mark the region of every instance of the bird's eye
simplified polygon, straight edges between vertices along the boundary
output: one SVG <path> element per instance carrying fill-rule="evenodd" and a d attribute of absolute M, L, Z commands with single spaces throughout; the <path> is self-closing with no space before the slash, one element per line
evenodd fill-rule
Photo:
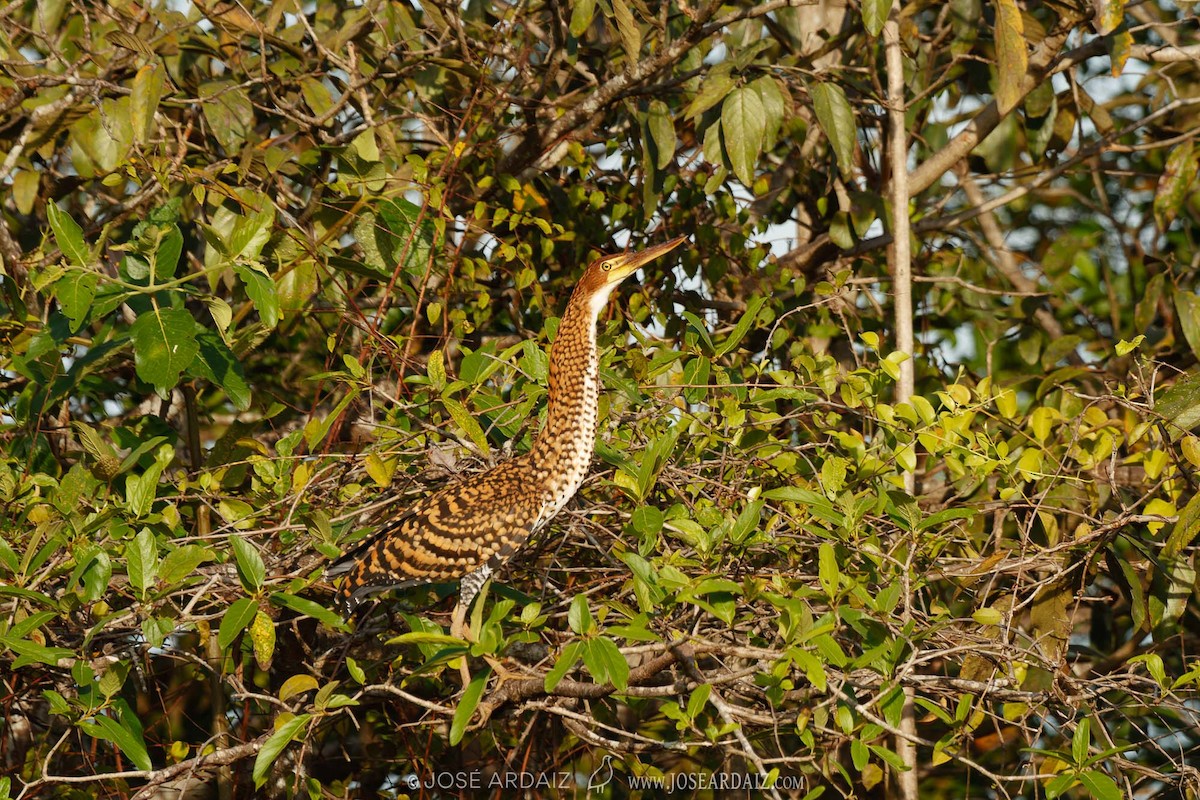
<path fill-rule="evenodd" d="M 612 266 L 612 261 L 605 261 L 600 265 L 604 271 L 609 271 Z"/>

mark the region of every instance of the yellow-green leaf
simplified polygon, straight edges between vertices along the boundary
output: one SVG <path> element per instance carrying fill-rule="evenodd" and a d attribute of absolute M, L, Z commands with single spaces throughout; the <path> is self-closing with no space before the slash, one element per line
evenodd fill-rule
<path fill-rule="evenodd" d="M 630 65 L 637 64 L 639 60 L 642 40 L 641 33 L 635 18 L 626 0 L 612 0 L 613 11 L 621 41 Z"/>
<path fill-rule="evenodd" d="M 133 78 L 130 107 L 134 141 L 142 145 L 151 139 L 154 131 L 154 118 L 159 105 L 164 84 L 164 69 L 156 62 L 141 67 Z"/>
<path fill-rule="evenodd" d="M 1002 417 L 1010 420 L 1015 418 L 1018 410 L 1018 406 L 1016 393 L 1010 389 L 1005 389 L 997 393 L 994 399 L 998 410 Z"/>
<path fill-rule="evenodd" d="M 1131 54 L 1134 42 L 1132 34 L 1127 30 L 1122 30 L 1109 37 L 1109 48 L 1111 67 L 1111 73 L 1113 77 L 1120 77 Z"/>
<path fill-rule="evenodd" d="M 1176 508 L 1174 504 L 1161 498 L 1154 498 L 1147 503 L 1143 510 L 1144 514 L 1150 516 L 1157 516 L 1170 517 L 1174 516 L 1176 512 Z M 1155 521 L 1153 522 L 1148 522 L 1147 526 L 1151 534 L 1156 534 L 1168 523 L 1161 521 Z"/>
<path fill-rule="evenodd" d="M 892 4 L 892 0 L 862 0 L 861 9 L 864 27 L 871 36 L 879 36 L 888 17 Z"/>
<path fill-rule="evenodd" d="M 647 128 L 655 148 L 655 165 L 657 169 L 664 169 L 673 161 L 676 147 L 676 135 L 669 108 L 665 103 L 659 100 L 651 101 L 647 116 Z"/>
<path fill-rule="evenodd" d="M 1126 0 L 1094 0 L 1097 10 L 1094 25 L 1097 33 L 1102 36 L 1106 36 L 1117 28 L 1122 23 L 1126 4 Z"/>
<path fill-rule="evenodd" d="M 459 428 L 466 433 L 471 440 L 483 454 L 487 454 L 490 450 L 486 436 L 476 419 L 472 416 L 462 404 L 455 400 L 448 398 L 443 398 L 443 404 Z"/>
<path fill-rule="evenodd" d="M 298 674 L 290 677 L 285 681 L 279 691 L 279 700 L 285 701 L 296 695 L 308 691 L 317 689 L 319 684 L 315 677 L 307 674 Z"/>
<path fill-rule="evenodd" d="M 269 616 L 259 610 L 249 628 L 249 633 L 253 648 L 256 661 L 259 667 L 265 671 L 269 669 L 273 658 L 276 640 L 276 634 L 273 622 Z"/>
<path fill-rule="evenodd" d="M 376 453 L 372 452 L 367 455 L 364 461 L 364 466 L 368 474 L 379 487 L 384 488 L 389 487 L 397 465 L 396 459 L 383 459 Z"/>
<path fill-rule="evenodd" d="M 995 34 L 997 53 L 997 88 L 996 97 L 1001 113 L 1005 113 L 1014 107 L 1022 98 L 1021 86 L 1028 68 L 1028 55 L 1021 12 L 1015 0 L 996 0 L 997 13 Z"/>

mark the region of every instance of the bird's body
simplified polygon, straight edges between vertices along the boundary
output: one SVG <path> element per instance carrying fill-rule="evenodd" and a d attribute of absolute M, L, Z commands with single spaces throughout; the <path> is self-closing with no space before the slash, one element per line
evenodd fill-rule
<path fill-rule="evenodd" d="M 600 388 L 595 323 L 615 286 L 642 265 L 680 244 L 682 237 L 637 253 L 605 257 L 593 263 L 580 281 L 562 317 L 550 354 L 548 419 L 530 451 L 446 487 L 416 503 L 328 569 L 328 575 L 347 574 L 338 598 L 348 614 L 368 595 L 382 590 L 461 579 L 460 608 L 469 604 L 489 576 L 562 509 L 583 483 L 593 454 Z"/>

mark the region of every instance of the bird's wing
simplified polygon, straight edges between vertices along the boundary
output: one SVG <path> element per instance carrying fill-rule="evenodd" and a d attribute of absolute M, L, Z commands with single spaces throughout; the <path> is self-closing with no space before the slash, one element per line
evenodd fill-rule
<path fill-rule="evenodd" d="M 485 566 L 496 567 L 526 540 L 544 505 L 544 492 L 531 480 L 519 461 L 515 459 L 443 489 L 415 503 L 402 516 L 388 523 L 377 533 L 345 555 L 326 572 L 330 575 L 347 574 L 339 593 L 339 602 L 348 613 L 369 594 L 389 589 L 459 579 Z"/>
<path fill-rule="evenodd" d="M 349 573 L 359 562 L 366 555 L 367 551 L 384 537 L 390 534 L 411 516 L 414 510 L 411 506 L 398 517 L 391 519 L 375 532 L 366 536 L 326 567 L 325 574 L 328 579 Z"/>

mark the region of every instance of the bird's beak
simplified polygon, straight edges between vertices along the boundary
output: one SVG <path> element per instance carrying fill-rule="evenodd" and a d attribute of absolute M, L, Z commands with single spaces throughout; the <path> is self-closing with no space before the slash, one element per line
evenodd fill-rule
<path fill-rule="evenodd" d="M 621 281 L 642 266 L 669 252 L 681 244 L 688 237 L 684 236 L 679 236 L 664 243 L 652 246 L 641 251 L 624 253 L 609 258 L 611 265 L 606 277 L 609 283 L 615 283 Z"/>

